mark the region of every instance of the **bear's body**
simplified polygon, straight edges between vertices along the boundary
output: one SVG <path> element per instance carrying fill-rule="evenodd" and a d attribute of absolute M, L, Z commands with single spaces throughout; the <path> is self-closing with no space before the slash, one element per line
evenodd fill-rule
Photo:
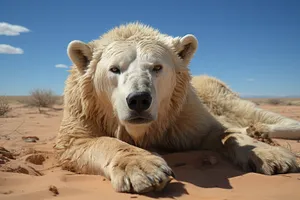
<path fill-rule="evenodd" d="M 291 119 L 257 108 L 253 103 L 241 99 L 219 80 L 207 76 L 191 77 L 188 68 L 189 62 L 197 48 L 197 39 L 191 35 L 187 35 L 181 38 L 174 38 L 160 33 L 152 28 L 137 23 L 118 27 L 103 35 L 99 40 L 95 40 L 87 44 L 79 41 L 72 41 L 68 48 L 68 53 L 74 65 L 66 82 L 64 97 L 64 114 L 57 140 L 55 147 L 59 154 L 62 163 L 78 172 L 98 174 L 103 174 L 110 179 L 115 189 L 122 192 L 135 192 L 139 193 L 163 189 L 173 175 L 172 171 L 161 157 L 148 151 L 150 149 L 162 149 L 168 151 L 177 151 L 197 149 L 205 149 L 214 150 L 222 153 L 245 170 L 268 174 L 295 172 L 298 168 L 295 156 L 287 150 L 280 147 L 274 147 L 264 143 L 256 141 L 248 136 L 250 128 L 257 132 L 267 134 L 271 137 L 284 137 L 292 139 L 300 138 L 300 123 Z"/>

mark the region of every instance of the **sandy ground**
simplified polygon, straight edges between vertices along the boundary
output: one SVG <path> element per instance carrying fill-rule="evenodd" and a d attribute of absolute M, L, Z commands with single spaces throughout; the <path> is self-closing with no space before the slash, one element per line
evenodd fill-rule
<path fill-rule="evenodd" d="M 48 199 L 70 199 L 74 200 L 85 199 L 103 199 L 107 200 L 118 199 L 201 199 L 209 200 L 214 199 L 228 200 L 267 199 L 277 200 L 276 199 L 300 200 L 300 174 L 289 174 L 272 176 L 268 176 L 252 173 L 244 173 L 229 162 L 222 158 L 217 154 L 212 152 L 200 151 L 170 154 L 163 156 L 167 161 L 174 171 L 176 175 L 176 179 L 171 182 L 163 192 L 141 195 L 116 193 L 111 186 L 109 181 L 102 176 L 84 175 L 76 174 L 62 170 L 58 167 L 55 167 L 55 157 L 52 152 L 52 149 L 59 126 L 62 115 L 62 110 L 60 106 L 53 110 L 45 110 L 45 113 L 40 114 L 36 108 L 27 108 L 20 104 L 14 104 L 12 110 L 6 118 L 0 118 L 0 148 L 0 171 L 0 200 L 11 199 L 33 200 Z M 300 106 L 279 106 L 261 105 L 261 107 L 284 115 L 295 119 L 300 120 Z M 292 141 L 276 140 L 281 144 L 287 146 L 287 142 L 294 151 L 300 151 L 300 143 L 296 141 Z M 215 156 L 217 159 L 217 163 L 213 165 L 203 162 L 208 156 Z M 32 138 L 23 138 L 27 136 L 37 136 L 39 140 Z"/>

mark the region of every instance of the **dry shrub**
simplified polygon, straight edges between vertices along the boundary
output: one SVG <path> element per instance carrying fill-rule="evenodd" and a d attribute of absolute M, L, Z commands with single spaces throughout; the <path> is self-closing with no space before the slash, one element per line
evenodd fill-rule
<path fill-rule="evenodd" d="M 273 105 L 277 105 L 281 104 L 281 100 L 279 99 L 268 99 L 267 103 Z"/>
<path fill-rule="evenodd" d="M 64 96 L 58 96 L 57 99 L 56 104 L 59 105 L 63 105 L 64 103 Z"/>
<path fill-rule="evenodd" d="M 4 97 L 0 97 L 0 116 L 3 116 L 11 110 L 10 106 L 9 106 L 8 102 Z"/>
<path fill-rule="evenodd" d="M 57 99 L 57 97 L 52 90 L 40 89 L 36 89 L 30 92 L 30 97 L 28 100 L 27 104 L 30 106 L 32 106 L 40 108 L 42 107 L 46 108 L 50 108 L 56 103 Z"/>

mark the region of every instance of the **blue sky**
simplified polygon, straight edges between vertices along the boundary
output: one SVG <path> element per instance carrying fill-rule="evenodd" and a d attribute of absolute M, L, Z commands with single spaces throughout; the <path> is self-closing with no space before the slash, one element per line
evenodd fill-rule
<path fill-rule="evenodd" d="M 87 42 L 98 37 L 115 26 L 132 21 L 139 21 L 157 28 L 162 32 L 174 36 L 182 36 L 188 33 L 192 33 L 198 38 L 199 47 L 190 67 L 193 75 L 207 74 L 219 78 L 227 83 L 234 90 L 243 95 L 300 95 L 300 1 L 255 0 L 235 1 L 216 0 L 204 1 L 171 1 L 167 0 L 135 1 L 74 1 L 64 0 L 38 1 L 28 0 L 24 1 L 10 0 L 1 0 L 0 5 L 0 59 L 0 95 L 25 95 L 34 88 L 45 88 L 54 90 L 58 94 L 62 94 L 65 80 L 68 74 L 67 69 L 54 67 L 59 63 L 70 67 L 71 63 L 66 53 L 66 49 L 69 42 L 75 39 Z M 11 26 L 9 25 L 17 25 L 22 27 Z"/>

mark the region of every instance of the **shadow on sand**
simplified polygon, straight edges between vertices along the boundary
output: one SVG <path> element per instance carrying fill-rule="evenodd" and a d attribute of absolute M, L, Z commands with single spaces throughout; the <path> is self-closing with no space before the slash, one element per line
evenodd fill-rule
<path fill-rule="evenodd" d="M 176 180 L 172 181 L 163 191 L 159 192 L 153 192 L 145 194 L 145 196 L 156 198 L 174 198 L 189 194 L 185 187 L 185 183 L 189 183 L 202 188 L 213 188 L 232 189 L 229 179 L 233 177 L 240 176 L 246 174 L 233 164 L 228 161 L 218 154 L 214 152 L 206 151 L 190 151 L 192 152 L 175 153 L 162 155 L 173 170 L 176 176 Z M 212 156 L 217 159 L 217 163 L 213 165 L 204 162 L 207 158 Z"/>

